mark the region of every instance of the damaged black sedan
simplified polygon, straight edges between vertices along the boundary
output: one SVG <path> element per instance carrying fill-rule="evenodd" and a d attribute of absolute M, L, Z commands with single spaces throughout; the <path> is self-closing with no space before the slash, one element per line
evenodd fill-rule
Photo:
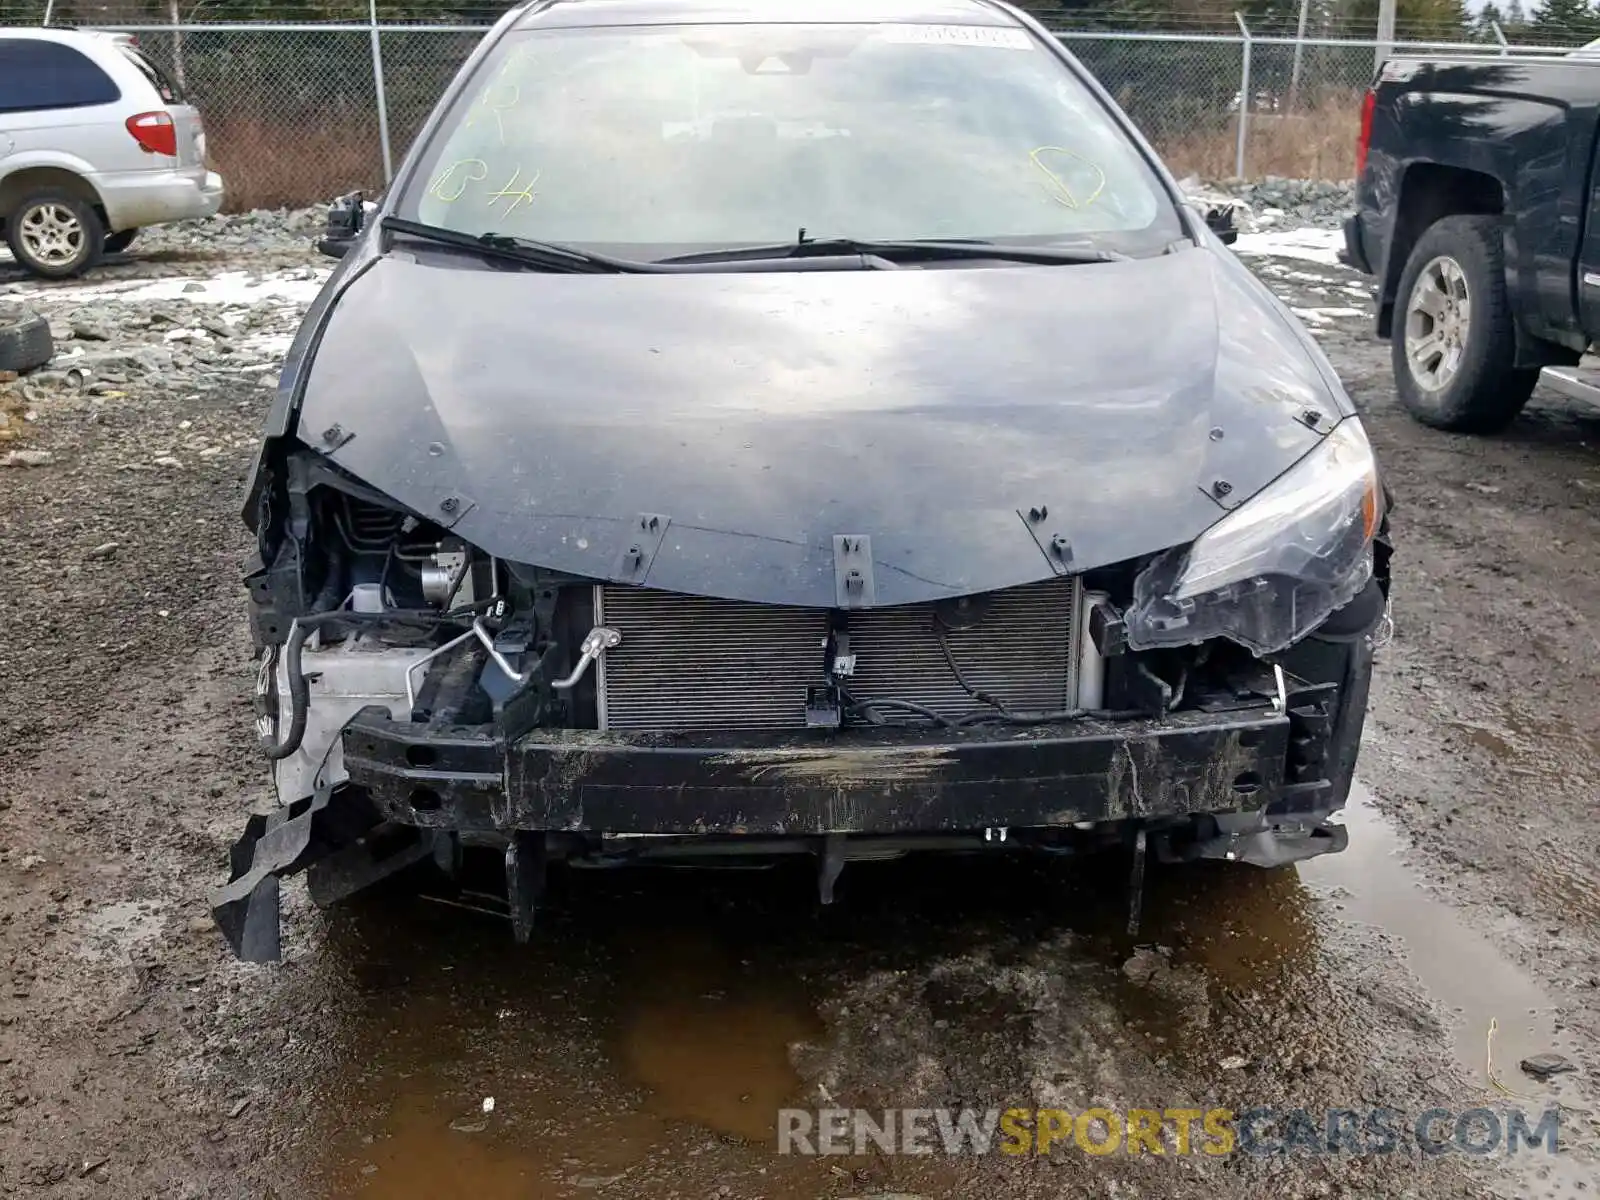
<path fill-rule="evenodd" d="M 215 912 L 235 951 L 254 960 L 278 955 L 278 878 L 303 869 L 320 904 L 425 861 L 452 872 L 475 847 L 503 854 L 513 929 L 528 937 L 547 865 L 815 856 L 824 901 L 846 862 L 926 851 L 1059 852 L 1113 845 L 1172 859 L 1225 858 L 1272 867 L 1338 848 L 1387 596 L 1386 499 L 1366 434 L 1328 362 L 1293 316 L 1238 262 L 1105 93 L 1030 17 L 988 0 L 869 0 L 841 9 L 700 0 L 555 0 L 513 9 L 484 40 L 439 103 L 381 202 L 336 205 L 338 265 L 291 348 L 245 506 L 259 555 L 246 581 L 259 663 L 256 712 L 281 807 L 249 822 Z"/>

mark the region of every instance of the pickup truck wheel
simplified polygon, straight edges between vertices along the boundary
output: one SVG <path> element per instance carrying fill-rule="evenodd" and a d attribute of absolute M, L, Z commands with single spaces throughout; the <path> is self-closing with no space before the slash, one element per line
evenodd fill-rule
<path fill-rule="evenodd" d="M 29 272 L 46 278 L 60 279 L 80 275 L 100 260 L 105 236 L 104 226 L 93 206 L 71 192 L 56 188 L 46 188 L 27 194 L 5 215 L 6 240 L 19 265 Z"/>
<path fill-rule="evenodd" d="M 1394 373 L 1401 403 L 1419 422 L 1455 432 L 1493 432 L 1510 424 L 1525 405 L 1538 379 L 1538 371 L 1515 368 L 1516 331 L 1506 286 L 1503 244 L 1496 217 L 1455 216 L 1444 218 L 1428 228 L 1412 250 L 1400 280 L 1397 318 L 1391 342 Z"/>

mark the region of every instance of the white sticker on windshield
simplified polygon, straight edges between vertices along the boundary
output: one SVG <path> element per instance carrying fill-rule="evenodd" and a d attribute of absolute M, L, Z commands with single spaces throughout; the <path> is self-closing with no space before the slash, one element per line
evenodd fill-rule
<path fill-rule="evenodd" d="M 878 29 L 886 42 L 907 44 L 944 44 L 978 46 L 1018 50 L 1034 49 L 1034 42 L 1022 29 L 985 26 L 913 24 L 884 24 Z"/>

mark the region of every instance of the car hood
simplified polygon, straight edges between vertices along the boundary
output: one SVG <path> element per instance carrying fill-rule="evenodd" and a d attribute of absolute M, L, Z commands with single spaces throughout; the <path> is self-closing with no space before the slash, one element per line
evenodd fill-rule
<path fill-rule="evenodd" d="M 303 377 L 297 436 L 363 481 L 498 558 L 586 576 L 731 599 L 830 607 L 842 602 L 847 539 L 867 538 L 848 597 L 856 605 L 889 605 L 1002 588 L 1113 563 L 1189 541 L 1292 464 L 1321 437 L 1304 419 L 1314 409 L 1325 433 L 1347 403 L 1302 329 L 1230 253 L 1203 246 L 1148 259 L 1099 264 L 833 272 L 571 275 L 499 270 L 454 256 L 386 254 L 352 275 L 329 306 L 310 362 L 291 366 Z"/>

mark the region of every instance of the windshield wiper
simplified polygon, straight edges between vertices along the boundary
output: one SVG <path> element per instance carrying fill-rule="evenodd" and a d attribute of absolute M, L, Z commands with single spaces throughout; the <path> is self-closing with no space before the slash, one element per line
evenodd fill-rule
<path fill-rule="evenodd" d="M 651 265 L 597 254 L 572 247 L 492 232 L 478 235 L 390 216 L 383 219 L 383 229 L 436 243 L 473 251 L 550 271 L 573 273 L 631 273 L 648 272 Z"/>
<path fill-rule="evenodd" d="M 1127 260 L 1130 256 L 1114 250 L 1080 246 L 1007 245 L 978 239 L 866 240 L 848 238 L 800 239 L 793 242 L 728 248 L 681 255 L 658 260 L 666 264 L 734 262 L 851 254 L 871 255 L 895 261 L 921 259 L 929 261 L 959 259 L 981 259 L 1036 263 L 1041 265 L 1095 263 Z"/>

